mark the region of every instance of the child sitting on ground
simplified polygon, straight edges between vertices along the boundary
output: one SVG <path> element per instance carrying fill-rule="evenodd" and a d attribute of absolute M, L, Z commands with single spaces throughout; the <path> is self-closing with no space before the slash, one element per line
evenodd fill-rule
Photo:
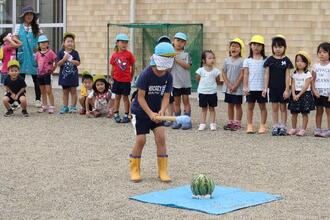
<path fill-rule="evenodd" d="M 102 115 L 107 115 L 108 118 L 112 118 L 113 114 L 113 110 L 112 110 L 114 102 L 114 95 L 111 93 L 110 88 L 110 84 L 108 83 L 103 75 L 97 75 L 94 77 L 93 90 L 89 95 L 88 95 L 85 108 L 86 110 L 86 115 L 89 116 L 99 117 Z M 89 104 L 90 105 L 94 108 L 91 112 L 89 109 Z"/>

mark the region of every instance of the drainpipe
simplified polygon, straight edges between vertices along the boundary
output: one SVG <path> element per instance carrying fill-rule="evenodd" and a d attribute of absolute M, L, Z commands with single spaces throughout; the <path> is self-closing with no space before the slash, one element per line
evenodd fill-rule
<path fill-rule="evenodd" d="M 130 23 L 135 23 L 136 11 L 136 0 L 131 0 L 130 3 Z M 135 50 L 134 52 L 134 28 L 130 28 L 130 39 L 129 37 L 130 41 L 129 40 L 130 44 L 130 48 L 133 54 L 134 54 Z"/>

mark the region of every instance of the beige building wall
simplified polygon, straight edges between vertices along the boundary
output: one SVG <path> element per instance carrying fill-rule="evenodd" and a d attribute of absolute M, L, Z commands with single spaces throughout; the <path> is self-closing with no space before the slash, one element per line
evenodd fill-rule
<path fill-rule="evenodd" d="M 287 37 L 287 54 L 292 60 L 298 50 L 307 50 L 316 60 L 316 50 L 319 43 L 323 41 L 330 41 L 330 0 L 303 1 L 287 0 L 265 0 L 261 1 L 247 0 L 194 0 L 190 1 L 186 0 L 136 0 L 136 23 L 204 23 L 204 49 L 213 49 L 217 57 L 217 66 L 221 67 L 223 59 L 228 55 L 228 41 L 235 37 L 241 37 L 247 44 L 252 34 L 261 34 L 265 36 L 266 44 L 266 54 L 271 55 L 271 37 L 279 33 Z M 128 23 L 130 18 L 130 0 L 67 0 L 67 30 L 77 34 L 76 47 L 80 54 L 82 62 L 80 70 L 88 70 L 94 73 L 106 73 L 106 26 L 108 22 L 115 23 Z"/>

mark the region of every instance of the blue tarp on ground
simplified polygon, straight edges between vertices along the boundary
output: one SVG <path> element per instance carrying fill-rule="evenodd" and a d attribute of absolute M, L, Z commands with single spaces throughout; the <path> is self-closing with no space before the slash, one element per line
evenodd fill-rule
<path fill-rule="evenodd" d="M 269 202 L 274 201 L 281 199 L 281 197 L 277 195 L 272 195 L 267 193 L 261 192 L 250 192 L 237 188 L 228 187 L 220 186 L 216 186 L 211 199 L 193 199 L 189 184 L 187 185 L 174 188 L 129 197 L 129 199 L 136 200 L 138 201 L 166 206 L 198 211 L 210 214 L 218 215 L 249 207 L 258 205 Z"/>

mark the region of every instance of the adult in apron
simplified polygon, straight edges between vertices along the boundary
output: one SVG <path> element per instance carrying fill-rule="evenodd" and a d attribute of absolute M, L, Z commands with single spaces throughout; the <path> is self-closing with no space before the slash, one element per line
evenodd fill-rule
<path fill-rule="evenodd" d="M 18 49 L 17 55 L 17 59 L 20 64 L 20 72 L 21 76 L 25 79 L 26 74 L 31 76 L 33 80 L 35 92 L 35 107 L 41 107 L 41 94 L 38 81 L 37 74 L 37 63 L 35 59 L 35 54 L 38 48 L 37 40 L 39 35 L 41 31 L 37 22 L 38 15 L 31 6 L 27 6 L 22 9 L 22 13 L 20 16 L 22 23 L 16 27 L 15 35 L 17 35 L 22 44 Z"/>

